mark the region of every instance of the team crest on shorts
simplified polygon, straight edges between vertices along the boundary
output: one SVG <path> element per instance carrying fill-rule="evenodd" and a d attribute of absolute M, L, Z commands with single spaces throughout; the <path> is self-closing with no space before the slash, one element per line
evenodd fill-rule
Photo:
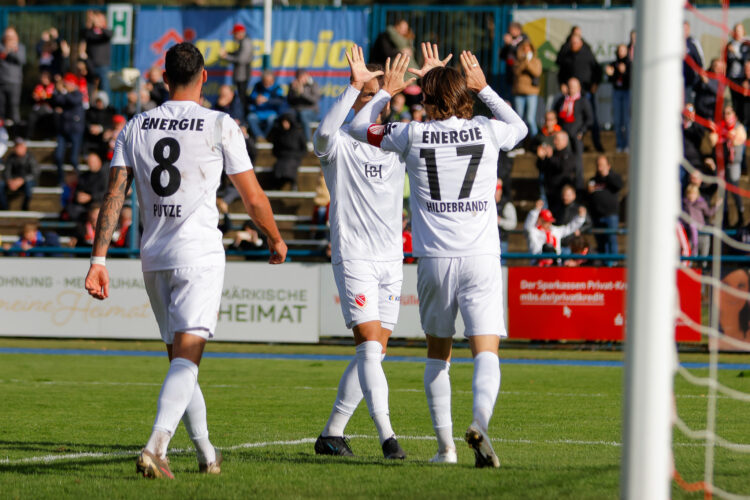
<path fill-rule="evenodd" d="M 365 306 L 367 301 L 365 295 L 363 294 L 359 294 L 355 296 L 355 301 L 357 305 L 357 306 L 361 307 L 361 308 Z"/>

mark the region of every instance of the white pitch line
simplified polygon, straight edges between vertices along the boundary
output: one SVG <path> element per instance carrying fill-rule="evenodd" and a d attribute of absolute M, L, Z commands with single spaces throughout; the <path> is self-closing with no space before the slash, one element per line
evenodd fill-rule
<path fill-rule="evenodd" d="M 40 463 L 46 464 L 66 460 L 77 460 L 87 458 L 107 458 L 121 456 L 137 456 L 139 451 L 102 452 L 86 452 L 57 455 L 49 455 L 29 457 L 18 459 L 0 459 L 0 465 L 18 465 Z M 492 441 L 496 443 L 530 445 L 563 445 L 621 447 L 622 443 L 615 441 L 607 441 L 599 440 L 595 441 L 566 439 L 550 440 L 511 439 L 493 437 Z M 292 440 L 283 440 L 260 442 L 251 442 L 218 448 L 227 451 L 244 449 L 261 448 L 271 446 L 291 446 L 314 443 L 317 438 L 303 438 Z M 398 435 L 397 437 L 404 441 L 436 441 L 435 436 L 408 436 Z M 677 447 L 704 447 L 704 443 L 672 443 Z M 354 434 L 347 437 L 351 439 L 377 439 L 379 436 Z M 193 453 L 193 449 L 170 449 L 169 454 L 178 454 Z M 463 436 L 454 436 L 454 441 L 463 441 Z"/>

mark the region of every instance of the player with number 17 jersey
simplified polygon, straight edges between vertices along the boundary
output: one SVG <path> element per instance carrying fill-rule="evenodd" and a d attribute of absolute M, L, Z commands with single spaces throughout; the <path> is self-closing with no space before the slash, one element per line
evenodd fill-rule
<path fill-rule="evenodd" d="M 385 150 L 395 152 L 404 157 L 410 178 L 413 242 L 413 254 L 418 257 L 462 257 L 474 255 L 499 255 L 500 249 L 494 196 L 497 180 L 497 167 L 499 151 L 512 149 L 524 136 L 524 129 L 513 123 L 476 116 L 469 120 L 453 116 L 447 119 L 426 122 L 392 123 L 382 126 L 374 125 L 367 131 L 367 140 Z M 501 109 L 501 99 L 489 86 L 479 92 L 479 97 L 493 110 Z M 372 110 L 379 110 L 391 97 L 382 89 L 371 102 Z M 351 127 L 362 129 L 361 118 L 367 118 L 366 113 L 360 113 Z"/>
<path fill-rule="evenodd" d="M 224 265 L 225 255 L 218 226 L 218 212 L 216 208 L 216 193 L 224 167 L 229 176 L 253 169 L 247 153 L 243 135 L 237 124 L 227 114 L 207 109 L 194 102 L 171 100 L 156 108 L 138 115 L 132 119 L 118 137 L 111 166 L 128 165 L 133 166 L 142 223 L 144 228 L 141 251 L 143 271 L 153 271 L 186 267 Z"/>

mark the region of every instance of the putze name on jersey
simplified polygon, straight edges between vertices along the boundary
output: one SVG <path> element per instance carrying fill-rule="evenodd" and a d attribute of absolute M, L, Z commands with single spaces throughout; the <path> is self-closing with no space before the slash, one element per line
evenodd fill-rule
<path fill-rule="evenodd" d="M 141 130 L 153 130 L 174 131 L 178 130 L 183 131 L 187 130 L 194 131 L 203 131 L 204 119 L 198 119 L 194 118 L 190 119 L 185 118 L 180 120 L 161 118 L 151 118 L 145 117 L 141 125 Z"/>
<path fill-rule="evenodd" d="M 459 131 L 454 130 L 448 131 L 424 131 L 422 134 L 422 142 L 426 144 L 451 144 L 471 142 L 483 139 L 481 128 L 477 127 L 467 129 L 463 129 Z"/>
<path fill-rule="evenodd" d="M 378 164 L 378 165 L 368 163 L 364 163 L 364 172 L 366 177 L 371 178 L 377 178 L 382 179 L 382 171 L 383 165 Z"/>
<path fill-rule="evenodd" d="M 488 206 L 488 201 L 471 201 L 463 202 L 465 201 L 449 202 L 428 202 L 426 204 L 427 212 L 436 213 L 472 212 L 483 212 L 487 210 Z"/>
<path fill-rule="evenodd" d="M 176 204 L 153 204 L 153 213 L 154 217 L 160 217 L 181 218 L 182 214 L 181 212 L 182 208 L 182 205 Z"/>

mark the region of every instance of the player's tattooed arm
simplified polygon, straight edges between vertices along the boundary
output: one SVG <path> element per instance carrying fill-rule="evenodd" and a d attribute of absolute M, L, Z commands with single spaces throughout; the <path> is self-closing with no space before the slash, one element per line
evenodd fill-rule
<path fill-rule="evenodd" d="M 132 168 L 127 167 L 114 167 L 110 169 L 108 190 L 104 198 L 98 219 L 96 229 L 92 252 L 93 256 L 105 256 L 115 230 L 128 188 L 132 184 L 133 174 Z"/>

